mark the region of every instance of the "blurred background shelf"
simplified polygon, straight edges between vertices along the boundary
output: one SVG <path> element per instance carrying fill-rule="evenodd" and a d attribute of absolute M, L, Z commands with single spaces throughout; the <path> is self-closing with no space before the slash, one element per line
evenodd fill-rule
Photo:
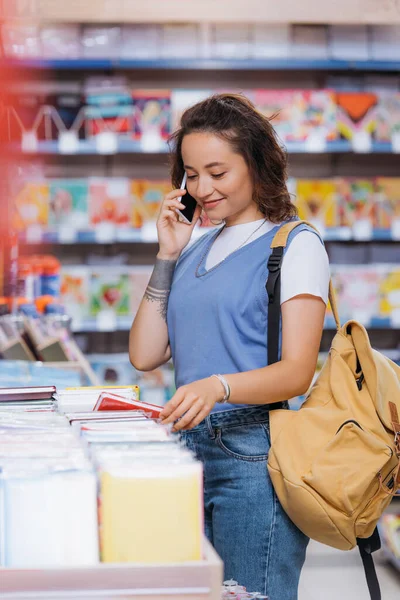
<path fill-rule="evenodd" d="M 95 317 L 85 319 L 79 322 L 72 322 L 72 330 L 77 333 L 100 332 L 106 332 L 129 331 L 132 325 L 133 317 L 129 316 L 124 317 L 118 317 L 110 319 L 99 319 Z M 400 330 L 400 323 L 392 323 L 391 318 L 377 318 L 372 319 L 364 325 L 367 329 L 371 329 L 385 331 L 385 330 L 398 331 Z M 328 331 L 335 330 L 336 328 L 333 318 L 327 318 L 325 324 L 325 330 Z"/>
<path fill-rule="evenodd" d="M 367 72 L 387 72 L 398 73 L 400 69 L 400 61 L 395 60 L 391 61 L 368 60 L 363 61 L 328 59 L 266 59 L 218 59 L 214 58 L 204 59 L 199 58 L 195 59 L 156 59 L 152 60 L 128 59 L 80 59 L 3 59 L 0 64 L 0 68 L 47 70 L 160 70 L 168 69 L 173 70 L 190 70 L 277 71 L 344 71 Z"/>
<path fill-rule="evenodd" d="M 38 141 L 34 148 L 27 148 L 22 149 L 21 145 L 14 144 L 10 146 L 10 150 L 16 153 L 20 152 L 31 155 L 98 155 L 139 154 L 162 155 L 168 153 L 168 146 L 166 142 L 161 142 L 157 145 L 151 147 L 144 145 L 139 141 L 116 139 L 115 147 L 111 146 L 105 150 L 100 150 L 95 140 L 80 140 L 73 150 L 65 151 L 60 151 L 60 146 L 58 141 Z M 349 142 L 345 140 L 339 140 L 337 141 L 327 142 L 317 146 L 304 142 L 285 142 L 284 146 L 289 154 L 299 154 L 310 155 L 311 159 L 315 154 L 356 154 L 360 155 L 381 154 L 400 154 L 400 148 L 395 147 L 389 142 L 372 142 L 371 149 L 358 149 Z"/>
<path fill-rule="evenodd" d="M 48 244 L 52 245 L 87 244 L 115 244 L 134 243 L 153 244 L 157 243 L 157 234 L 155 230 L 145 234 L 141 229 L 125 229 L 113 231 L 105 235 L 99 230 L 68 230 L 64 233 L 61 231 L 34 231 L 30 234 L 29 230 L 20 234 L 20 240 L 22 244 Z M 362 243 L 369 242 L 400 242 L 399 237 L 389 230 L 377 229 L 367 234 L 362 238 L 357 237 L 349 228 L 334 228 L 331 230 L 326 230 L 323 234 L 323 239 L 327 242 L 346 242 L 353 243 L 358 242 Z M 195 229 L 195 236 L 198 237 L 212 230 L 208 228 Z"/>

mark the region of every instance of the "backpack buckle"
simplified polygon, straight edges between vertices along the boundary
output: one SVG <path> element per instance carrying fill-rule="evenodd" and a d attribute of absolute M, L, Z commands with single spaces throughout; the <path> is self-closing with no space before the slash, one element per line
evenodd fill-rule
<path fill-rule="evenodd" d="M 284 248 L 282 247 L 277 247 L 275 248 L 274 248 L 269 258 L 267 266 L 270 272 L 274 272 L 278 271 L 281 267 L 282 262 L 283 258 L 283 252 Z"/>

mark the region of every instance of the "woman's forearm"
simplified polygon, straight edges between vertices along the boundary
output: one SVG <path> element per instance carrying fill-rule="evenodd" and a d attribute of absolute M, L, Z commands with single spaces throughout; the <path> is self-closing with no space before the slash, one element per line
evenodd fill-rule
<path fill-rule="evenodd" d="M 129 348 L 129 354 L 131 362 L 135 368 L 145 371 L 154 369 L 167 361 L 170 357 L 167 323 L 167 314 L 168 300 L 172 284 L 177 258 L 157 256 L 155 267 L 130 331 Z"/>
<path fill-rule="evenodd" d="M 313 368 L 305 369 L 303 364 L 295 361 L 287 360 L 283 360 L 272 365 L 258 369 L 241 373 L 224 375 L 230 387 L 230 397 L 229 402 L 233 404 L 249 404 L 258 405 L 274 403 L 284 401 L 305 393 L 308 389 L 311 383 L 314 371 Z"/>

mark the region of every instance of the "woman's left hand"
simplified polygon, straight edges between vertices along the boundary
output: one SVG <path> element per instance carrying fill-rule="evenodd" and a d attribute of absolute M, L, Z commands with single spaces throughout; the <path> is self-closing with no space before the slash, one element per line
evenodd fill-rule
<path fill-rule="evenodd" d="M 216 403 L 223 398 L 225 392 L 221 383 L 214 377 L 208 377 L 180 387 L 171 399 L 165 406 L 160 415 L 163 425 L 173 423 L 179 419 L 179 421 L 174 424 L 173 431 L 190 430 L 202 422 L 211 412 Z"/>

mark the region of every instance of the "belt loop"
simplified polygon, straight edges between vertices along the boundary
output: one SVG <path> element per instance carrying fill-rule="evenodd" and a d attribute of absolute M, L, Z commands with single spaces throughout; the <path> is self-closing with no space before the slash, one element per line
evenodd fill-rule
<path fill-rule="evenodd" d="M 216 435 L 213 427 L 211 421 L 211 415 L 208 415 L 206 418 L 206 423 L 209 434 L 211 438 L 211 439 L 215 439 Z"/>

